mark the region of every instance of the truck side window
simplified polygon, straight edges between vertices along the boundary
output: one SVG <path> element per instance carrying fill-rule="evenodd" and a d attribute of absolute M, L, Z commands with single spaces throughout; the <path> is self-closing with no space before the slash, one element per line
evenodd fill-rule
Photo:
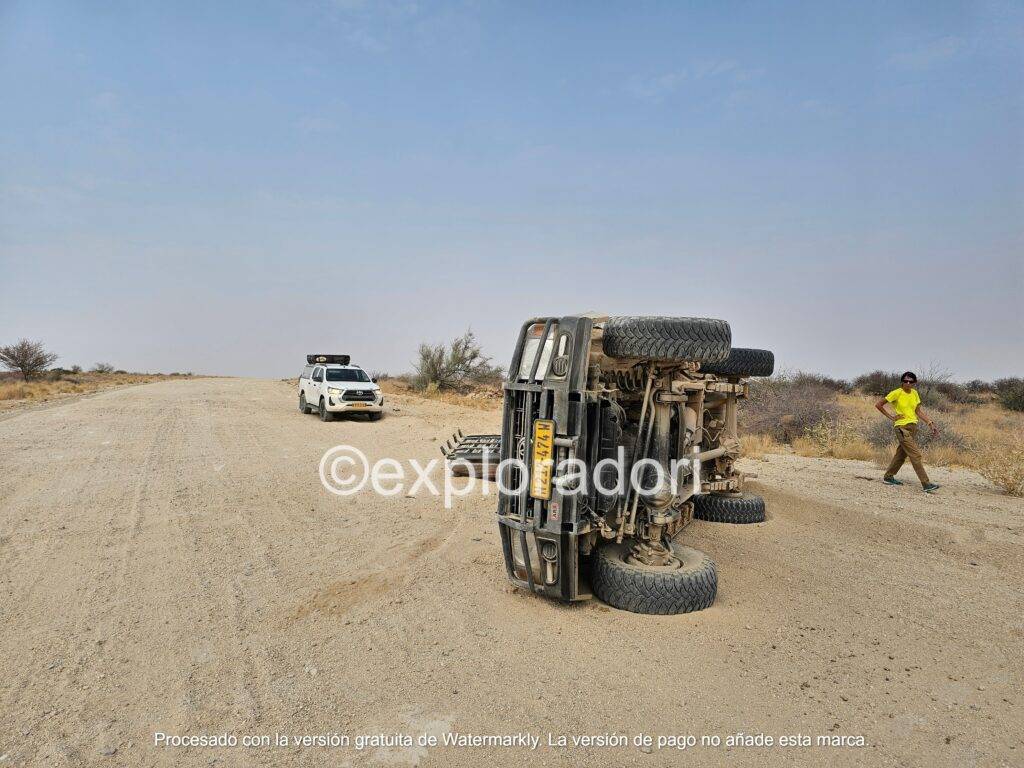
<path fill-rule="evenodd" d="M 313 381 L 319 382 L 323 382 L 323 369 L 318 367 L 314 369 L 313 377 Z"/>

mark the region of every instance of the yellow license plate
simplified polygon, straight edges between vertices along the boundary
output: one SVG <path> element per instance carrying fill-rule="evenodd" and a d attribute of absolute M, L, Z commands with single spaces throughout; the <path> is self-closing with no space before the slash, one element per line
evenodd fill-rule
<path fill-rule="evenodd" d="M 362 408 L 369 407 L 368 403 L 359 402 L 355 402 L 350 404 L 350 407 L 355 408 Z"/>
<path fill-rule="evenodd" d="M 533 428 L 532 468 L 531 476 L 530 494 L 533 498 L 546 500 L 551 498 L 552 469 L 554 450 L 554 422 L 550 420 L 535 420 Z"/>

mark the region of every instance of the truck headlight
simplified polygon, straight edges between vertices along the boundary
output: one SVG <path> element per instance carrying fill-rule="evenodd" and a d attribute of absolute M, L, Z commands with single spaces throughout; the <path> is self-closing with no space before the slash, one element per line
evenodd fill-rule
<path fill-rule="evenodd" d="M 328 387 L 328 394 L 333 395 L 340 395 L 342 392 L 342 390 L 338 388 Z"/>

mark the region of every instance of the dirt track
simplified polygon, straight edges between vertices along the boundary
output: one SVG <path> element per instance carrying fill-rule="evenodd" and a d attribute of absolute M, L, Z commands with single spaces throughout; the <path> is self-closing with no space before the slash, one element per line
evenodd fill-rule
<path fill-rule="evenodd" d="M 468 496 L 447 511 L 431 495 L 337 498 L 321 488 L 316 469 L 325 449 L 346 442 L 379 457 L 431 459 L 451 429 L 495 431 L 499 414 L 395 397 L 383 422 L 323 422 L 295 411 L 291 386 L 275 381 L 201 379 L 135 387 L 8 417 L 0 430 L 0 765 L 557 765 L 784 764 L 980 766 L 1024 765 L 1024 615 L 1022 609 L 1024 503 L 999 495 L 972 473 L 935 471 L 940 496 L 882 486 L 869 464 L 780 456 L 748 464 L 769 504 L 770 521 L 760 526 L 690 525 L 682 539 L 712 555 L 719 567 L 719 599 L 708 611 L 679 617 L 640 617 L 592 603 L 564 607 L 516 591 L 505 582 L 490 499 Z M 522 748 L 156 748 L 153 732 L 184 734 L 472 733 L 481 735 L 535 733 L 543 740 L 535 752 Z M 634 746 L 567 750 L 545 746 L 548 734 L 719 734 L 724 746 L 644 751 Z M 726 751 L 724 736 L 735 733 L 864 735 L 863 748 L 734 748 Z"/>

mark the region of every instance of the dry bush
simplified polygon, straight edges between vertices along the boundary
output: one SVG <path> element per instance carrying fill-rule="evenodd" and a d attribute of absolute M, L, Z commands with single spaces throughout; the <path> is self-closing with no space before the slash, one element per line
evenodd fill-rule
<path fill-rule="evenodd" d="M 838 379 L 821 374 L 813 373 L 799 372 L 792 376 L 791 382 L 793 385 L 816 384 L 825 387 L 838 393 L 847 394 L 853 392 L 853 386 L 850 382 L 843 379 Z"/>
<path fill-rule="evenodd" d="M 838 418 L 823 418 L 816 424 L 808 428 L 804 436 L 795 440 L 793 444 L 794 450 L 801 455 L 809 455 L 845 459 L 869 460 L 875 457 L 875 448 L 865 440 L 854 423 Z"/>
<path fill-rule="evenodd" d="M 882 396 L 901 386 L 901 374 L 897 372 L 889 372 L 877 370 L 856 377 L 853 381 L 854 388 L 868 395 Z"/>
<path fill-rule="evenodd" d="M 998 399 L 1002 406 L 1010 411 L 1024 412 L 1024 380 L 1018 379 L 1003 379 L 996 382 L 996 390 Z"/>
<path fill-rule="evenodd" d="M 999 445 L 986 447 L 977 453 L 975 459 L 975 467 L 980 474 L 1009 495 L 1019 497 L 1024 496 L 1024 442 L 1018 436 L 1012 444 Z"/>
<path fill-rule="evenodd" d="M 109 374 L 114 372 L 114 368 L 112 364 L 99 362 L 94 365 L 91 372 L 102 374 Z"/>
<path fill-rule="evenodd" d="M 741 456 L 753 459 L 763 459 L 766 454 L 783 452 L 783 447 L 773 439 L 770 435 L 762 434 L 745 434 L 740 436 L 741 452 Z"/>
<path fill-rule="evenodd" d="M 749 397 L 742 401 L 739 416 L 743 432 L 767 434 L 779 442 L 789 442 L 805 435 L 806 431 L 824 418 L 833 419 L 840 415 L 841 409 L 836 400 L 836 392 L 819 383 L 806 381 L 798 383 L 786 376 L 751 380 Z"/>
<path fill-rule="evenodd" d="M 472 331 L 467 331 L 464 335 L 454 340 L 447 345 L 441 344 L 434 346 L 421 343 L 412 381 L 414 387 L 424 391 L 433 385 L 438 390 L 462 391 L 474 385 L 490 383 L 502 379 L 503 368 L 492 365 L 489 357 L 484 354 Z"/>
<path fill-rule="evenodd" d="M 983 402 L 967 385 L 955 383 L 951 381 L 937 383 L 935 387 L 936 392 L 946 398 L 949 402 L 959 405 L 977 405 Z"/>

